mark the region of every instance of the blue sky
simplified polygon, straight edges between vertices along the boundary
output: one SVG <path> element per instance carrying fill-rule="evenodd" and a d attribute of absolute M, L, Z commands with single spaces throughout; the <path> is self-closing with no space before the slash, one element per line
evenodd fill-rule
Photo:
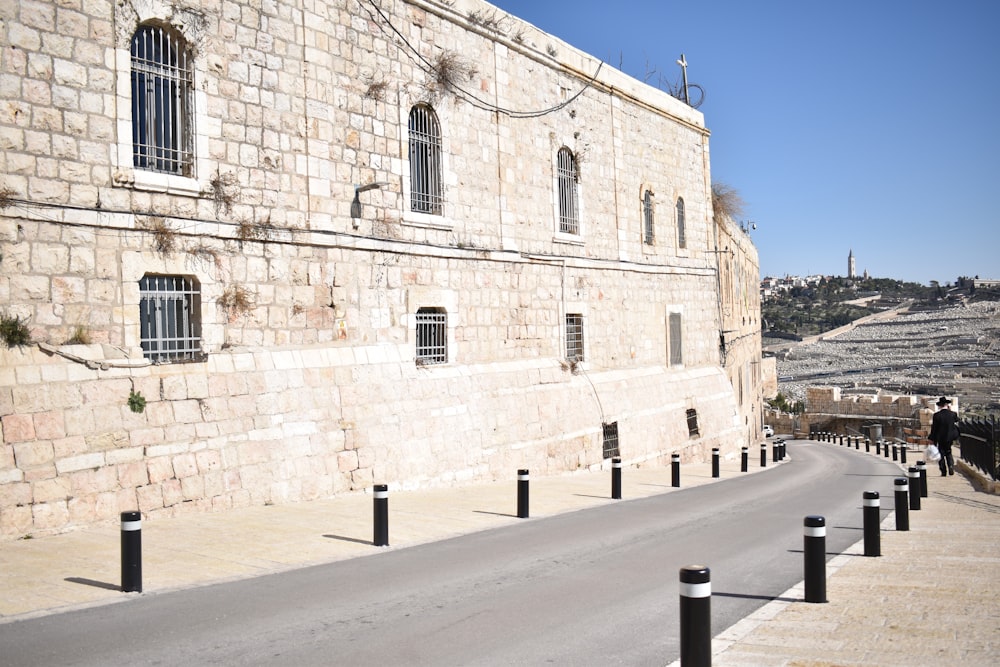
<path fill-rule="evenodd" d="M 681 78 L 676 59 L 685 53 L 689 78 L 707 91 L 701 109 L 711 133 L 712 178 L 736 188 L 747 203 L 746 218 L 758 224 L 753 236 L 760 253 L 761 275 L 847 274 L 847 254 L 853 249 L 859 273 L 923 283 L 954 282 L 958 275 L 1000 279 L 1000 2 L 993 0 L 953 0 L 949 3 L 920 0 L 718 0 L 711 2 L 663 0 L 496 0 L 492 3 L 641 80 L 651 68 L 671 83 Z"/>

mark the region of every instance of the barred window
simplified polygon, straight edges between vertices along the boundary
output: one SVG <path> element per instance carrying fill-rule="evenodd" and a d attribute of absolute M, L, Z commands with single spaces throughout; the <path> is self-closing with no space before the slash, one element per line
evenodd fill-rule
<path fill-rule="evenodd" d="M 646 190 L 644 194 L 642 207 L 643 217 L 643 239 L 645 244 L 653 244 L 654 240 L 654 228 L 653 205 L 653 194 L 650 190 Z"/>
<path fill-rule="evenodd" d="M 618 422 L 611 423 L 602 423 L 603 438 L 602 455 L 605 459 L 620 456 L 619 445 Z"/>
<path fill-rule="evenodd" d="M 584 360 L 584 345 L 583 316 L 580 314 L 567 314 L 565 318 L 566 340 L 566 359 L 571 362 Z"/>
<path fill-rule="evenodd" d="M 685 212 L 685 207 L 684 200 L 679 197 L 676 204 L 677 230 L 678 248 L 686 248 Z"/>
<path fill-rule="evenodd" d="M 133 164 L 136 168 L 191 177 L 193 169 L 193 116 L 192 112 L 193 62 L 184 39 L 172 29 L 143 24 L 135 31 L 131 43 L 131 68 Z"/>
<path fill-rule="evenodd" d="M 682 323 L 681 314 L 676 312 L 669 313 L 669 329 L 668 333 L 669 343 L 669 362 L 671 366 L 683 364 L 682 345 Z"/>
<path fill-rule="evenodd" d="M 433 109 L 426 105 L 416 105 L 411 109 L 409 117 L 409 151 L 411 211 L 422 213 L 440 215 L 442 211 L 441 136 L 439 123 Z"/>
<path fill-rule="evenodd" d="M 559 203 L 559 231 L 563 233 L 578 235 L 580 231 L 578 190 L 578 167 L 576 159 L 571 151 L 564 147 L 558 151 L 557 158 L 558 195 Z"/>
<path fill-rule="evenodd" d="M 144 357 L 157 363 L 199 360 L 204 357 L 201 348 L 200 286 L 194 278 L 168 275 L 146 275 L 139 282 L 140 294 L 140 341 Z"/>
<path fill-rule="evenodd" d="M 690 438 L 691 437 L 695 437 L 699 435 L 699 431 L 697 411 L 694 409 L 686 409 L 686 419 Z"/>
<path fill-rule="evenodd" d="M 416 364 L 421 365 L 440 364 L 447 363 L 447 312 L 442 308 L 426 308 L 419 308 L 416 314 Z"/>

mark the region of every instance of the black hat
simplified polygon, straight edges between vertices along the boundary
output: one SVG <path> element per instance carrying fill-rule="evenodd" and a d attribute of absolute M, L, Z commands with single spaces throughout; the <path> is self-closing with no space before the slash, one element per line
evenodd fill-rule
<path fill-rule="evenodd" d="M 943 406 L 951 404 L 951 400 L 946 397 L 943 396 L 938 400 L 936 405 L 940 407 Z"/>

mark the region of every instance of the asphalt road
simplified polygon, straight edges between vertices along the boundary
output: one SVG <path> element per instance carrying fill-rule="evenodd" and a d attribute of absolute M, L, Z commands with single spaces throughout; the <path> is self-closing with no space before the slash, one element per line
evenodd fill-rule
<path fill-rule="evenodd" d="M 827 517 L 827 552 L 832 556 L 862 538 L 862 492 L 880 490 L 883 511 L 892 510 L 892 484 L 900 469 L 889 462 L 818 442 L 789 443 L 790 462 L 760 473 L 644 499 L 621 502 L 443 541 L 290 572 L 172 593 L 143 595 L 121 603 L 0 625 L 0 664 L 7 665 L 393 665 L 615 664 L 664 666 L 679 657 L 678 572 L 685 565 L 706 564 L 712 572 L 712 632 L 713 636 L 803 580 L 803 517 L 815 514 Z"/>

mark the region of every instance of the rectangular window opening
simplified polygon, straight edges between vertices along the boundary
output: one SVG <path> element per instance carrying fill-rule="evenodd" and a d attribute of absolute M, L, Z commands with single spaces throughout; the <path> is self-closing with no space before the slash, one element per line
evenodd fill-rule
<path fill-rule="evenodd" d="M 688 409 L 686 412 L 687 425 L 690 437 L 695 437 L 699 436 L 699 431 L 697 411 L 694 409 Z"/>
<path fill-rule="evenodd" d="M 565 319 L 566 333 L 566 360 L 572 362 L 584 361 L 584 350 L 583 317 L 581 314 L 567 314 Z"/>
<path fill-rule="evenodd" d="M 416 315 L 416 364 L 421 365 L 446 364 L 448 359 L 447 348 L 447 312 L 441 308 L 419 308 Z"/>
<path fill-rule="evenodd" d="M 171 363 L 203 360 L 205 356 L 201 350 L 200 287 L 196 280 L 191 277 L 163 275 L 146 275 L 140 281 L 140 342 L 144 357 L 156 363 Z"/>
<path fill-rule="evenodd" d="M 616 421 L 611 423 L 603 423 L 602 427 L 603 433 L 603 441 L 602 454 L 604 459 L 620 457 L 619 444 L 618 425 Z"/>

